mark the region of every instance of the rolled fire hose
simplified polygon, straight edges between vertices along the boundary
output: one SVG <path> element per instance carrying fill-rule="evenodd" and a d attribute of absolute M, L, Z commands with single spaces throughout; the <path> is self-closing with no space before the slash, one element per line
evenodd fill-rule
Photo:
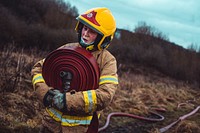
<path fill-rule="evenodd" d="M 68 92 L 72 90 L 79 91 L 85 91 L 93 89 L 97 89 L 99 85 L 99 80 L 100 74 L 98 65 L 95 58 L 93 56 L 90 52 L 80 47 L 74 46 L 64 46 L 50 53 L 45 60 L 43 65 L 42 72 L 43 77 L 47 85 L 59 90 L 62 92 Z M 94 111 L 93 116 L 91 123 L 88 127 L 87 133 L 97 133 L 98 131 L 98 125 L 99 125 L 97 113 L 95 112 Z"/>
<path fill-rule="evenodd" d="M 99 76 L 100 74 L 98 65 L 95 58 L 93 56 L 90 52 L 80 47 L 74 46 L 64 46 L 50 53 L 45 60 L 43 65 L 42 72 L 43 77 L 47 85 L 52 87 L 58 89 L 63 92 L 67 92 L 71 90 L 82 91 L 90 90 L 93 89 L 97 89 L 99 84 Z"/>

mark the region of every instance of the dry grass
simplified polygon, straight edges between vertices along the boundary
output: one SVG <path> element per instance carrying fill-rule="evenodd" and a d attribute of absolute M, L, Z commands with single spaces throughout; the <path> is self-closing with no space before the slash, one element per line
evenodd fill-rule
<path fill-rule="evenodd" d="M 0 128 L 2 133 L 7 132 L 36 132 L 37 129 L 38 131 L 38 124 L 41 120 L 39 119 L 41 115 L 40 113 L 43 107 L 42 106 L 38 101 L 33 92 L 32 86 L 31 83 L 30 71 L 34 63 L 38 60 L 39 60 L 39 57 L 34 56 L 36 51 L 29 51 L 29 53 L 26 53 L 23 49 L 19 50 L 17 50 L 12 46 L 0 52 L 0 72 L 1 70 L 0 79 L 1 77 L 0 86 L 0 96 L 1 94 L 0 101 Z"/>
<path fill-rule="evenodd" d="M 180 133 L 199 133 L 200 131 L 199 125 L 195 122 L 193 121 L 186 120 L 181 122 L 175 127 L 175 132 Z"/>

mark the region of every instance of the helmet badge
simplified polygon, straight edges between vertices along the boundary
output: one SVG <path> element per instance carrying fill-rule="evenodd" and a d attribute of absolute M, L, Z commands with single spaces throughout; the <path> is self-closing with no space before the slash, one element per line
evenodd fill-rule
<path fill-rule="evenodd" d="M 98 12 L 92 11 L 86 14 L 80 15 L 92 23 L 98 26 L 100 26 L 100 25 L 96 20 L 95 18 L 97 13 Z"/>
<path fill-rule="evenodd" d="M 92 12 L 88 13 L 87 16 L 88 18 L 92 18 L 93 14 Z"/>

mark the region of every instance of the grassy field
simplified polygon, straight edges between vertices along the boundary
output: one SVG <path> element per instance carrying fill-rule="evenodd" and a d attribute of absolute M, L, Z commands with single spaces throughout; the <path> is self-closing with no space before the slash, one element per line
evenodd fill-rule
<path fill-rule="evenodd" d="M 167 76 L 153 69 L 144 67 L 137 65 L 133 65 L 127 66 L 123 65 L 119 65 L 119 78 L 120 84 L 115 96 L 111 105 L 102 112 L 100 120 L 100 128 L 105 124 L 108 114 L 114 112 L 122 112 L 147 117 L 155 117 L 148 113 L 156 108 L 163 108 L 167 111 L 158 112 L 166 118 L 160 122 L 153 122 L 136 119 L 125 117 L 116 117 L 112 118 L 108 127 L 102 132 L 109 133 L 119 133 L 123 132 L 130 133 L 159 133 L 159 129 L 168 125 L 175 121 L 180 117 L 190 112 L 198 106 L 200 105 L 200 88 L 194 85 L 190 85 L 182 81 L 178 81 Z M 43 105 L 38 101 L 31 84 L 30 70 L 35 62 L 42 59 L 38 57 L 44 57 L 45 53 L 39 55 L 38 56 L 34 50 L 27 52 L 29 53 L 23 51 L 17 52 L 14 49 L 10 51 L 4 51 L 0 53 L 1 62 L 0 67 L 1 71 L 0 94 L 1 94 L 0 101 L 0 129 L 2 133 L 6 132 L 33 133 L 38 132 L 41 121 L 42 112 L 44 111 Z M 200 111 L 173 126 L 165 133 L 196 133 L 200 132 Z"/>
<path fill-rule="evenodd" d="M 119 112 L 119 111 L 137 115 L 142 116 L 149 116 L 149 112 L 154 110 L 156 108 L 163 108 L 167 111 L 158 112 L 166 118 L 160 122 L 153 122 L 135 119 L 125 117 L 123 118 L 120 117 L 112 118 L 109 127 L 104 132 L 125 132 L 148 133 L 150 132 L 155 133 L 159 132 L 159 129 L 168 125 L 177 120 L 181 116 L 187 114 L 200 105 L 200 101 L 199 97 L 200 95 L 199 90 L 195 86 L 189 85 L 181 81 L 176 80 L 166 76 L 154 70 L 135 65 L 131 67 L 127 67 L 128 72 L 123 72 L 120 76 L 120 86 L 116 94 L 112 104 L 109 108 L 105 110 L 102 116 L 101 124 L 103 125 L 108 114 L 114 111 Z M 178 123 L 167 131 L 169 133 L 188 133 L 190 132 L 195 133 L 200 132 L 200 129 L 198 125 L 200 125 L 200 121 L 198 118 L 200 114 L 197 111 L 197 113 Z"/>

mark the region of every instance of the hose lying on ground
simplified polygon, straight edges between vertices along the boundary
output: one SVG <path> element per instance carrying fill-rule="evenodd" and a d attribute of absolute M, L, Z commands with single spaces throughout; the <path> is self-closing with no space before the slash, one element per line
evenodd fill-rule
<path fill-rule="evenodd" d="M 137 119 L 149 121 L 154 122 L 162 121 L 164 120 L 164 116 L 163 116 L 159 114 L 154 112 L 149 112 L 151 113 L 158 116 L 160 118 L 152 118 L 144 117 L 132 114 L 125 113 L 119 112 L 112 112 L 114 113 L 110 113 L 107 117 L 106 124 L 102 127 L 98 129 L 99 132 L 105 130 L 108 126 L 110 122 L 111 117 L 129 117 Z M 179 118 L 179 119 L 168 125 L 167 126 L 160 129 L 159 130 L 160 133 L 166 132 L 168 130 L 179 122 L 196 113 L 200 108 L 200 106 L 198 106 L 198 107 L 189 113 L 180 117 Z M 166 111 L 163 109 L 156 109 L 159 111 Z"/>
<path fill-rule="evenodd" d="M 180 117 L 179 118 L 179 119 L 172 123 L 168 125 L 167 126 L 160 129 L 159 128 L 160 133 L 161 133 L 165 132 L 179 122 L 194 114 L 200 109 L 200 106 L 198 106 L 198 107 L 189 113 Z"/>
<path fill-rule="evenodd" d="M 164 120 L 164 116 L 161 115 L 155 112 L 153 112 L 151 111 L 150 113 L 158 117 L 159 118 L 150 118 L 136 115 L 132 114 L 125 113 L 121 112 L 116 112 L 110 113 L 107 117 L 106 124 L 102 127 L 98 129 L 99 132 L 105 130 L 108 126 L 110 122 L 111 117 L 128 117 L 137 119 L 149 121 L 154 122 L 162 121 Z M 163 109 L 156 109 L 154 110 L 161 111 L 166 111 Z"/>

